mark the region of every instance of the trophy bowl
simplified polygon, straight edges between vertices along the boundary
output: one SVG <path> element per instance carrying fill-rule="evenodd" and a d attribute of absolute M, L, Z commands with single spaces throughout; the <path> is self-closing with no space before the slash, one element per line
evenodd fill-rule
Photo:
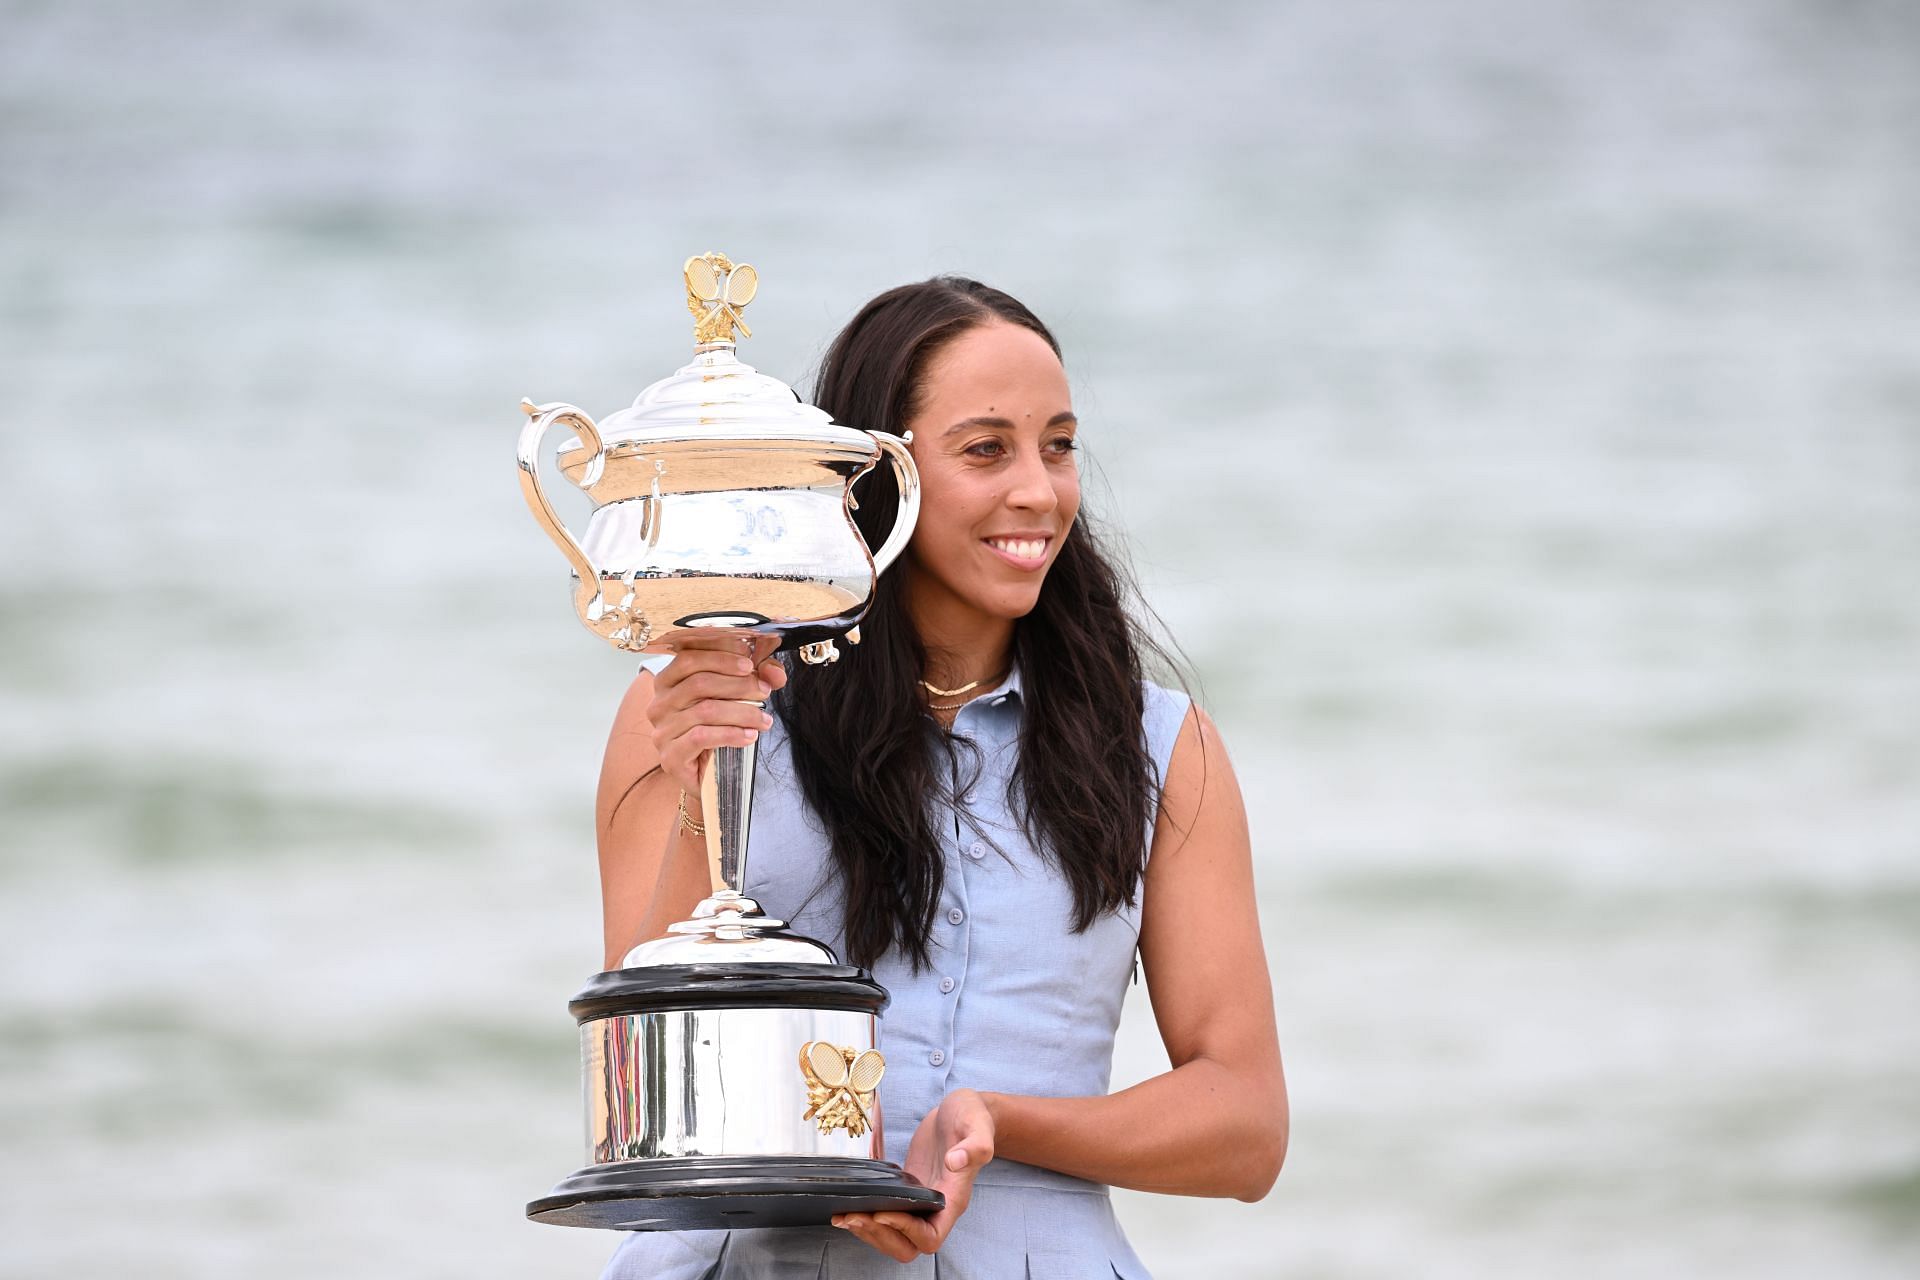
<path fill-rule="evenodd" d="M 630 407 L 597 423 L 571 404 L 521 402 L 529 420 L 521 434 L 518 455 L 522 491 L 534 516 L 574 567 L 576 611 L 584 624 L 619 649 L 667 654 L 692 637 L 776 635 L 780 648 L 800 647 L 807 661 L 831 661 L 836 635 L 857 643 L 857 626 L 878 575 L 906 548 L 918 512 L 918 480 L 907 439 L 837 424 L 785 385 L 738 360 L 730 327 L 751 295 L 731 301 L 703 299 L 693 277 L 713 259 L 735 278 L 753 268 L 709 254 L 687 263 L 689 304 L 698 319 L 694 361 L 645 389 Z M 891 460 L 901 496 L 899 518 L 881 547 L 871 553 L 852 520 L 852 485 L 885 455 Z M 560 472 L 595 503 L 581 538 L 569 531 L 544 491 L 539 469 L 545 437 L 557 425 L 577 433 L 557 446 Z"/>
<path fill-rule="evenodd" d="M 701 787 L 712 892 L 687 919 L 628 951 L 620 968 L 597 974 L 568 1006 L 580 1026 L 589 1162 L 526 1208 L 537 1222 L 631 1230 L 679 1230 L 825 1224 L 835 1213 L 940 1209 L 944 1198 L 886 1160 L 878 1088 L 886 1067 L 879 1035 L 888 994 L 865 969 L 841 964 L 827 945 L 793 934 L 743 893 L 755 748 L 716 748 L 703 769 Z M 905 439 L 837 424 L 786 386 L 738 361 L 733 334 L 759 282 L 753 268 L 710 253 L 686 261 L 687 303 L 695 318 L 696 358 L 599 424 L 573 405 L 525 402 L 518 456 L 521 488 L 532 513 L 575 570 L 574 611 L 589 629 L 623 652 L 665 654 L 686 646 L 740 645 L 743 652 L 795 649 L 806 663 L 837 661 L 839 640 L 854 644 L 878 576 L 905 548 L 918 513 L 918 476 Z M 870 551 L 853 521 L 853 484 L 887 456 L 901 492 L 898 519 L 878 551 Z M 557 425 L 575 433 L 557 444 L 558 469 L 595 504 L 578 539 L 560 519 L 539 478 L 548 433 Z"/>

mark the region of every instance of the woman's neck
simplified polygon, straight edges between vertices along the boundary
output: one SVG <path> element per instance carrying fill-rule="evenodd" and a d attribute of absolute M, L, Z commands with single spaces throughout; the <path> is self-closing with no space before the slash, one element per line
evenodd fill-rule
<path fill-rule="evenodd" d="M 1004 676 L 1010 668 L 1014 625 L 1013 620 L 986 615 L 945 594 L 911 590 L 911 583 L 904 602 L 927 656 L 927 668 L 921 678 L 939 688 L 955 688 L 975 682 L 989 685 Z"/>
<path fill-rule="evenodd" d="M 973 652 L 956 651 L 927 645 L 927 666 L 922 678 L 932 694 L 938 695 L 942 690 L 983 693 L 995 686 L 1009 673 L 1011 644 L 1002 647 L 990 657 Z"/>

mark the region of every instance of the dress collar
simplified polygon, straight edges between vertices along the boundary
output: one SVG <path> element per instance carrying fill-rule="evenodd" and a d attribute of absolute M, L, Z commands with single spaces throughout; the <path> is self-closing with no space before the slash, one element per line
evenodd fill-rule
<path fill-rule="evenodd" d="M 1016 714 L 1023 709 L 1023 688 L 1020 667 L 1016 664 L 1009 669 L 1007 677 L 994 689 L 965 703 L 957 712 L 953 725 L 958 727 L 964 717 L 988 714 L 989 710 L 1003 710 Z"/>
<path fill-rule="evenodd" d="M 1020 668 L 1016 662 L 1009 670 L 1008 676 L 997 688 L 979 700 L 995 706 L 1005 705 L 1011 700 L 1017 703 L 1023 702 L 1023 691 Z"/>

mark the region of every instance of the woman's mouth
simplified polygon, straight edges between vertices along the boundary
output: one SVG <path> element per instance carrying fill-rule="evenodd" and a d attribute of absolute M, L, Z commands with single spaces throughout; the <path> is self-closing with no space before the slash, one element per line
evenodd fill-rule
<path fill-rule="evenodd" d="M 1032 537 L 998 537 L 985 539 L 984 542 L 1004 560 L 1018 568 L 1030 570 L 1042 567 L 1046 564 L 1051 538 L 1047 536 Z"/>

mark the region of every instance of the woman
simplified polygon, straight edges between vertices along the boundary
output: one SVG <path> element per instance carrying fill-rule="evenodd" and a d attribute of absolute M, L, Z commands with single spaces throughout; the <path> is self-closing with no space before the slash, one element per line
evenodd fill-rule
<path fill-rule="evenodd" d="M 1079 514 L 1076 425 L 1056 341 L 1036 317 L 1008 295 L 966 279 L 941 278 L 889 291 L 867 304 L 830 347 L 815 400 L 839 422 L 911 435 L 922 486 L 920 515 L 906 555 L 878 584 L 860 644 L 831 667 L 755 665 L 736 651 L 688 651 L 632 684 L 612 731 L 602 780 L 599 825 L 607 966 L 687 913 L 708 889 L 698 783 L 701 755 L 714 746 L 761 742 L 746 889 L 770 914 L 874 972 L 894 998 L 882 1024 L 887 1155 L 947 1198 L 940 1214 L 845 1214 L 829 1228 L 629 1236 L 608 1268 L 610 1277 L 959 1277 L 963 1280 L 1146 1275 L 1111 1215 L 1107 1186 L 1260 1200 L 1276 1178 L 1287 1143 L 1286 1097 L 1256 910 L 1244 809 L 1227 756 L 1209 719 L 1185 698 L 1141 679 L 1142 636 L 1126 609 L 1120 579 Z M 1113 1036 L 1137 947 L 1172 1070 L 1108 1096 Z M 881 467 L 860 483 L 857 522 L 874 547 L 890 528 L 899 494 Z"/>

